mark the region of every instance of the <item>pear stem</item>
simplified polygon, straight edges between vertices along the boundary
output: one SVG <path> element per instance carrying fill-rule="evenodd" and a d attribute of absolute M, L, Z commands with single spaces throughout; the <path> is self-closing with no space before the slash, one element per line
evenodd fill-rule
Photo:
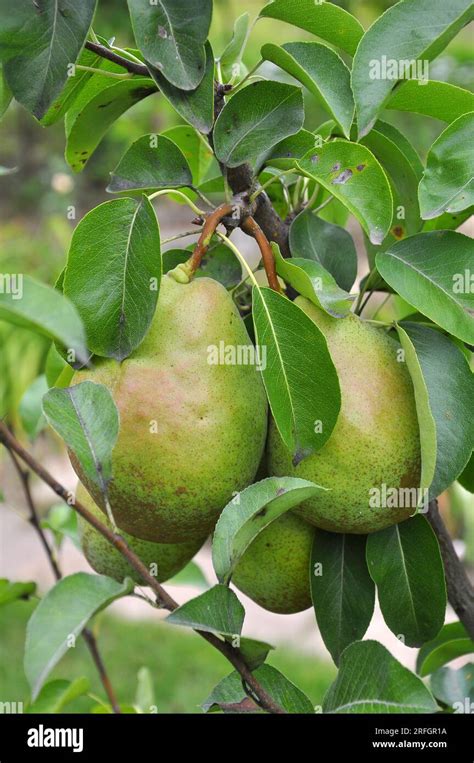
<path fill-rule="evenodd" d="M 164 195 L 175 195 L 187 204 L 193 211 L 197 215 L 201 217 L 205 215 L 205 212 L 197 207 L 192 200 L 188 198 L 185 194 L 177 189 L 164 189 L 157 191 L 148 196 L 148 199 L 150 202 L 154 199 L 160 197 Z"/>
<path fill-rule="evenodd" d="M 78 500 L 71 507 L 86 521 L 91 525 L 112 545 L 117 549 L 153 591 L 161 607 L 171 612 L 178 608 L 178 604 L 167 592 L 150 573 L 148 568 L 132 550 L 121 536 L 115 533 L 98 519 L 84 506 Z M 228 642 L 213 634 L 195 629 L 198 634 L 225 656 L 241 676 L 249 694 L 257 697 L 261 708 L 272 714 L 286 714 L 285 710 L 277 703 L 273 699 L 260 684 L 249 668 L 240 650 L 234 647 Z M 70 506 L 70 492 L 62 485 L 27 451 L 23 447 L 9 430 L 4 422 L 0 419 L 0 440 L 9 452 L 15 454 L 44 482 L 64 501 Z"/>
<path fill-rule="evenodd" d="M 253 217 L 250 216 L 245 219 L 241 226 L 243 231 L 255 239 L 260 249 L 265 270 L 270 288 L 280 294 L 282 290 L 276 273 L 275 260 L 271 246 L 266 236 L 258 224 Z"/>
<path fill-rule="evenodd" d="M 216 234 L 229 249 L 234 253 L 246 272 L 247 272 L 247 275 L 256 287 L 259 288 L 258 283 L 255 277 L 253 272 L 242 254 L 233 242 L 226 236 L 218 231 L 216 231 Z M 246 276 L 235 288 L 238 288 L 241 284 L 247 280 Z"/>
<path fill-rule="evenodd" d="M 201 264 L 203 258 L 207 252 L 211 243 L 212 238 L 216 231 L 217 226 L 221 223 L 224 218 L 230 216 L 235 212 L 236 206 L 230 203 L 226 203 L 221 205 L 207 215 L 202 231 L 192 255 L 188 262 L 191 276 L 197 271 Z"/>

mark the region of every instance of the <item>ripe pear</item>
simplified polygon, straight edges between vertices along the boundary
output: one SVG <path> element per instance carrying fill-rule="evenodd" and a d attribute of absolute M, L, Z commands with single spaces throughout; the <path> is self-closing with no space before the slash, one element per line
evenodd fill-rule
<path fill-rule="evenodd" d="M 159 583 L 164 582 L 179 572 L 194 556 L 203 544 L 206 538 L 181 544 L 162 544 L 138 539 L 122 531 L 122 536 L 129 546 L 139 557 L 145 565 L 156 578 Z M 117 550 L 88 522 L 79 515 L 78 520 L 79 536 L 83 552 L 90 565 L 97 573 L 109 576 L 119 581 L 128 576 L 140 585 L 148 585 L 145 581 Z M 111 529 L 110 522 L 80 482 L 76 492 L 76 499 L 105 525 Z"/>
<path fill-rule="evenodd" d="M 239 590 L 265 609 L 280 614 L 290 614 L 302 611 L 311 606 L 310 581 L 310 565 L 311 549 L 315 531 L 313 527 L 294 514 L 289 512 L 276 519 L 256 536 L 237 564 L 231 580 Z"/>
<path fill-rule="evenodd" d="M 113 476 L 109 489 L 109 499 L 118 526 L 135 537 L 162 543 L 178 543 L 199 539 L 210 533 L 221 511 L 234 495 L 253 481 L 264 449 L 267 429 L 267 401 L 260 373 L 248 352 L 254 350 L 246 329 L 228 291 L 216 281 L 204 276 L 183 284 L 167 273 L 162 280 L 156 313 L 145 339 L 131 355 L 120 363 L 112 359 L 98 359 L 92 368 L 75 373 L 73 384 L 88 380 L 104 384 L 109 388 L 120 414 L 120 431 L 112 457 Z M 103 511 L 103 499 L 96 486 L 88 481 L 73 455 L 73 465 L 79 477 Z"/>
<path fill-rule="evenodd" d="M 394 500 L 398 507 L 377 506 L 377 496 L 383 497 L 383 488 L 411 489 L 412 496 L 420 484 L 420 451 L 419 430 L 412 382 L 405 363 L 398 355 L 399 345 L 385 333 L 352 314 L 344 319 L 333 318 L 301 296 L 295 301 L 315 323 L 326 337 L 331 355 L 339 376 L 342 400 L 340 413 L 335 428 L 326 444 L 295 467 L 292 462 L 292 456 L 283 443 L 273 421 L 270 426 L 268 449 L 269 474 L 295 476 L 312 481 L 330 489 L 307 500 L 294 510 L 309 522 L 328 531 L 361 534 L 374 532 L 408 518 L 416 510 L 416 500 L 407 507 L 408 500 Z"/>

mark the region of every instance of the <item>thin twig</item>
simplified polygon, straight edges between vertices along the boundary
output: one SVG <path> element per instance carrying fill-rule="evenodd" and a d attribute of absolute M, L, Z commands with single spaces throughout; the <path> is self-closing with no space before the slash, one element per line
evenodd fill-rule
<path fill-rule="evenodd" d="M 63 576 L 58 564 L 54 553 L 47 540 L 39 519 L 38 513 L 32 495 L 29 481 L 30 473 L 22 468 L 13 450 L 7 446 L 7 450 L 10 456 L 19 477 L 23 490 L 29 511 L 29 521 L 34 528 L 44 549 L 56 580 L 57 581 L 61 580 Z M 90 652 L 99 674 L 103 686 L 109 700 L 114 713 L 120 714 L 120 708 L 117 701 L 115 693 L 100 653 L 96 639 L 92 631 L 88 628 L 84 628 L 82 634 Z"/>
<path fill-rule="evenodd" d="M 474 589 L 462 564 L 456 553 L 453 543 L 439 512 L 437 500 L 432 500 L 429 505 L 427 516 L 432 528 L 437 536 L 444 565 L 447 591 L 449 601 L 459 619 L 463 624 L 471 638 L 474 639 Z"/>
<path fill-rule="evenodd" d="M 116 53 L 112 50 L 98 43 L 86 40 L 85 47 L 89 50 L 104 58 L 121 66 L 131 73 L 137 74 L 142 76 L 149 77 L 150 73 L 148 67 L 145 65 L 136 63 Z"/>
<path fill-rule="evenodd" d="M 92 513 L 76 500 L 73 508 L 109 542 L 117 549 L 153 591 L 161 607 L 172 612 L 179 606 L 167 592 L 150 573 L 148 569 L 140 559 L 129 547 L 122 537 L 116 534 L 96 518 Z M 254 676 L 245 661 L 239 649 L 232 646 L 229 642 L 222 640 L 212 633 L 196 630 L 198 634 L 222 653 L 239 673 L 253 693 L 258 697 L 262 707 L 268 712 L 275 714 L 282 714 L 286 712 L 266 691 Z M 0 440 L 10 452 L 14 452 L 24 463 L 63 500 L 69 505 L 70 494 L 29 452 L 25 450 L 0 419 Z"/>

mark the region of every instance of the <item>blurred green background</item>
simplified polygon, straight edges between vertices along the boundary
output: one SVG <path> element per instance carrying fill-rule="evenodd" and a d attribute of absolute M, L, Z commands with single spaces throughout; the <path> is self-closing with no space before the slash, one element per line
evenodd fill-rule
<path fill-rule="evenodd" d="M 16 174 L 0 177 L 0 272 L 29 273 L 52 285 L 64 264 L 74 224 L 92 207 L 109 198 L 105 192 L 109 174 L 129 145 L 143 134 L 160 131 L 181 122 L 167 102 L 158 95 L 144 100 L 119 119 L 108 133 L 81 175 L 74 175 L 64 161 L 64 126 L 60 123 L 45 130 L 17 104 L 12 104 L 0 126 L 0 166 L 19 167 Z M 105 614 L 98 623 L 101 646 L 121 702 L 132 702 L 135 690 L 137 670 L 145 663 L 153 672 L 158 710 L 165 712 L 195 712 L 216 683 L 229 671 L 224 659 L 196 637 L 161 624 L 126 622 Z M 6 415 L 20 433 L 19 404 L 24 392 L 43 369 L 48 343 L 35 335 L 0 322 L 0 415 Z M 22 666 L 25 626 L 33 604 L 21 602 L 0 609 L 0 685 L 3 695 L 19 701 L 29 696 Z M 335 672 L 332 664 L 280 649 L 268 661 L 283 670 L 318 705 Z M 430 68 L 430 77 L 469 87 L 473 72 L 469 64 L 473 42 L 465 29 Z M 263 3 L 256 0 L 215 0 L 211 39 L 215 56 L 219 55 L 231 37 L 233 20 L 247 9 L 254 18 Z M 133 45 L 126 3 L 113 0 L 99 0 L 99 8 L 94 25 L 95 31 L 106 38 L 115 37 L 118 46 Z M 272 20 L 263 20 L 253 29 L 244 59 L 250 69 L 258 60 L 262 43 L 312 39 L 306 32 Z M 443 126 L 436 120 L 391 112 L 387 119 L 411 135 L 422 157 Z M 96 694 L 103 695 L 85 646 L 81 643 L 62 660 L 52 677 L 90 676 Z M 395 3 L 388 0 L 346 1 L 338 4 L 355 14 L 366 28 L 382 12 Z M 313 130 L 328 117 L 306 93 L 307 125 Z M 70 709 L 88 710 L 93 700 L 78 700 Z M 45 450 L 59 447 L 43 433 L 41 447 Z M 71 206 L 75 208 L 75 219 L 69 219 Z"/>

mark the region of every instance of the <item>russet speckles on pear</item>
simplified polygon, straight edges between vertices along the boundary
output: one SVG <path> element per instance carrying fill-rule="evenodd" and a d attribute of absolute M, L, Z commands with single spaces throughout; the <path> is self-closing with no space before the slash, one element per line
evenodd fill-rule
<path fill-rule="evenodd" d="M 397 343 L 389 336 L 353 315 L 343 319 L 332 318 L 300 296 L 296 301 L 324 333 L 340 379 L 342 398 L 341 412 L 331 437 L 323 448 L 294 466 L 273 422 L 269 425 L 268 462 L 270 474 L 296 476 L 310 480 L 329 488 L 329 492 L 319 494 L 300 505 L 295 511 L 306 520 L 328 531 L 354 533 L 365 533 L 377 531 L 409 517 L 416 510 L 416 506 L 394 508 L 385 506 L 375 507 L 370 505 L 371 490 L 385 485 L 393 488 L 419 487 L 420 471 L 420 455 L 419 432 L 412 382 L 404 362 L 399 362 Z"/>
<path fill-rule="evenodd" d="M 150 330 L 141 345 L 122 363 L 107 359 L 99 359 L 93 368 L 75 373 L 73 384 L 89 379 L 104 384 L 110 389 L 120 414 L 120 434 L 112 458 L 113 478 L 110 485 L 109 496 L 115 519 L 123 530 L 139 538 L 164 543 L 178 543 L 199 539 L 210 533 L 221 511 L 235 493 L 252 483 L 262 455 L 267 431 L 267 402 L 260 374 L 254 365 L 209 365 L 207 348 L 222 341 L 229 345 L 251 344 L 246 329 L 228 292 L 217 282 L 204 276 L 183 285 L 165 274 L 162 280 L 157 309 Z M 71 457 L 78 475 L 102 509 L 103 500 L 94 485 L 88 484 L 77 461 Z"/>

